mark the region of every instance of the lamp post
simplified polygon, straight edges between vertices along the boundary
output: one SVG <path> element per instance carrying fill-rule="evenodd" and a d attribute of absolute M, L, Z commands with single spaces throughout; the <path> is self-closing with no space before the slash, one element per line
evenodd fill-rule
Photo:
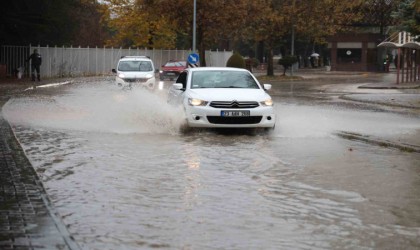
<path fill-rule="evenodd" d="M 196 0 L 194 0 L 194 4 L 193 19 L 193 40 L 192 49 L 194 53 L 196 50 Z"/>

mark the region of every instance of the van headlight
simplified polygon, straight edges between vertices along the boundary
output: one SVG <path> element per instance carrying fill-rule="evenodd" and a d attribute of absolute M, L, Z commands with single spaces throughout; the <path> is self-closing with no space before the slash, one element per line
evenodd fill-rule
<path fill-rule="evenodd" d="M 145 77 L 148 79 L 152 78 L 154 76 L 151 74 L 147 74 Z"/>
<path fill-rule="evenodd" d="M 201 99 L 192 98 L 188 98 L 188 104 L 192 106 L 206 106 L 208 102 L 207 101 L 199 100 Z"/>
<path fill-rule="evenodd" d="M 273 102 L 272 99 L 267 99 L 267 100 L 260 102 L 262 106 L 273 106 Z"/>
<path fill-rule="evenodd" d="M 123 73 L 119 73 L 118 76 L 120 78 L 125 78 L 125 75 Z"/>

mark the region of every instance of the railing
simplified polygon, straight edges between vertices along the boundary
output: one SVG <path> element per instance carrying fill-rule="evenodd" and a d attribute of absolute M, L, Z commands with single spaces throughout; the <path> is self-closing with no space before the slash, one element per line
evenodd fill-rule
<path fill-rule="evenodd" d="M 25 68 L 24 76 L 30 76 L 30 64 L 26 60 L 35 48 L 42 57 L 41 73 L 42 77 L 64 77 L 102 75 L 107 75 L 111 73 L 111 69 L 115 68 L 119 59 L 123 56 L 130 56 L 141 55 L 150 57 L 155 64 L 155 68 L 159 68 L 169 60 L 185 60 L 191 52 L 190 50 L 163 50 L 131 48 L 126 49 L 120 48 L 93 48 L 69 47 L 11 46 L 2 46 L 0 52 L 0 65 L 6 65 L 7 75 L 9 76 L 13 75 L 15 71 L 21 67 Z M 228 59 L 232 54 L 232 51 L 206 51 L 206 62 L 208 66 L 225 66 Z"/>

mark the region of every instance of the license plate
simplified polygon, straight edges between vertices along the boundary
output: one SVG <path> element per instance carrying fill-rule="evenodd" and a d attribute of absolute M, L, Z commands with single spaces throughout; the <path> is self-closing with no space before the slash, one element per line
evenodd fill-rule
<path fill-rule="evenodd" d="M 250 111 L 221 111 L 221 116 L 224 117 L 237 117 L 250 116 Z"/>
<path fill-rule="evenodd" d="M 167 75 L 175 75 L 175 73 L 167 73 Z"/>

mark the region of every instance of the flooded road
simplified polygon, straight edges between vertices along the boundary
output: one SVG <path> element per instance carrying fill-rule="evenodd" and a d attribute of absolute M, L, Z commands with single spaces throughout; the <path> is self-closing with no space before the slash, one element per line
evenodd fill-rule
<path fill-rule="evenodd" d="M 4 117 L 11 123 L 18 139 L 41 179 L 51 200 L 69 231 L 83 249 L 339 249 L 420 249 L 420 154 L 343 139 L 335 134 L 340 131 L 364 134 L 388 139 L 416 135 L 420 128 L 420 118 L 396 113 L 354 108 L 282 96 L 275 97 L 278 119 L 275 131 L 270 134 L 257 131 L 242 131 L 238 132 L 205 130 L 183 133 L 178 130 L 183 120 L 180 110 L 167 105 L 163 94 L 138 90 L 122 92 L 105 81 L 86 84 L 74 84 L 49 90 L 36 90 L 10 100 L 3 108 Z"/>

